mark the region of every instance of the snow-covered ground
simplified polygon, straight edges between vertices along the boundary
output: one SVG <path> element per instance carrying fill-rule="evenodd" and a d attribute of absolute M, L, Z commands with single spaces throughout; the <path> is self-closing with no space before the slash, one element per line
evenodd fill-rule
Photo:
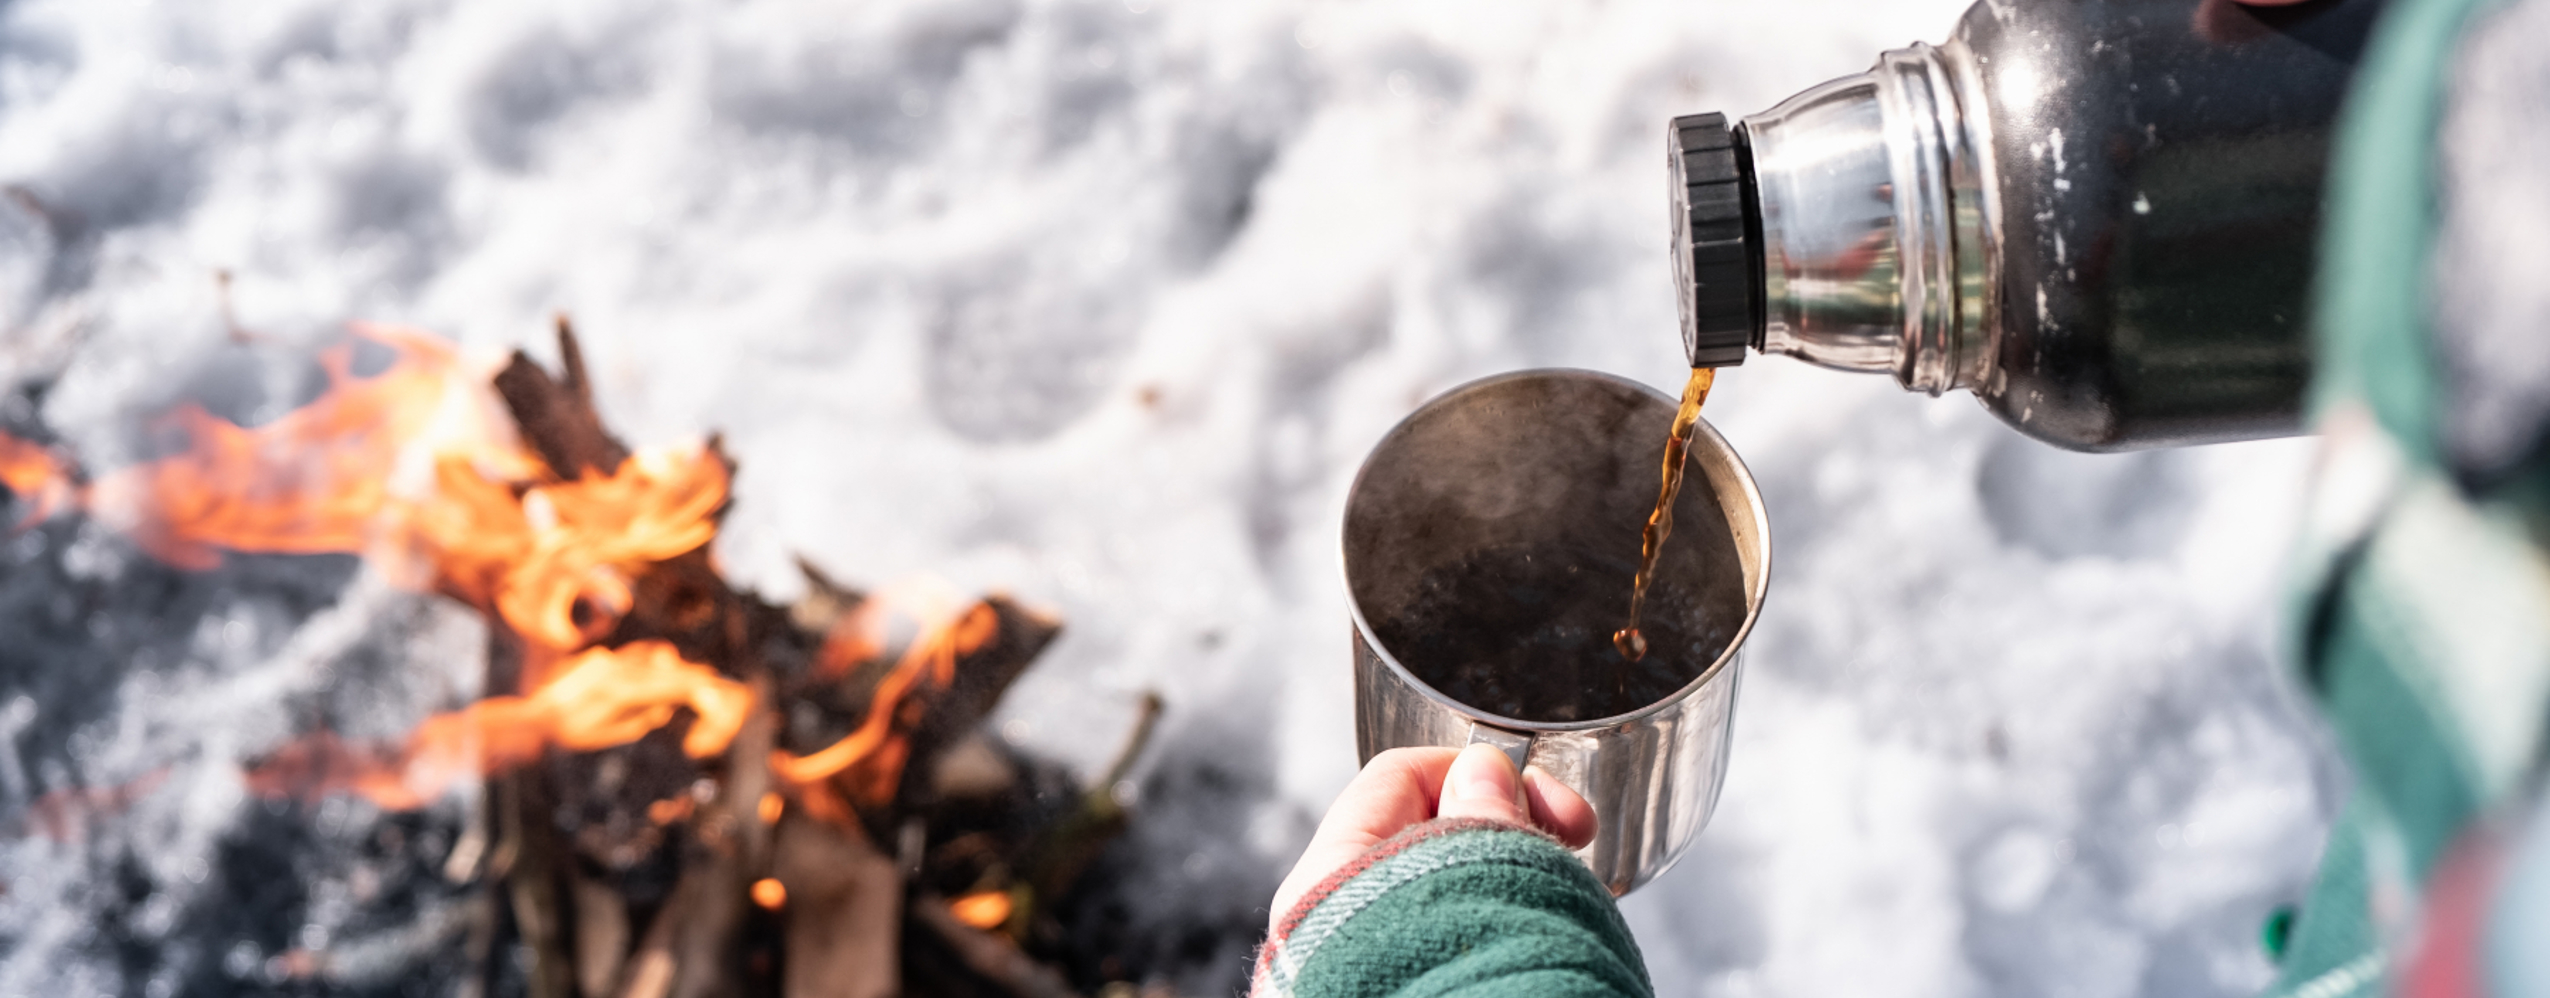
<path fill-rule="evenodd" d="M 0 376 L 74 360 L 41 412 L 98 464 L 130 451 L 130 415 L 201 366 L 224 334 L 212 274 L 227 269 L 240 323 L 285 334 L 366 316 L 546 355 L 546 316 L 568 310 L 583 328 L 606 418 L 641 443 L 721 429 L 743 468 L 720 557 L 743 580 L 786 597 L 797 553 L 862 582 L 927 573 L 1057 607 L 1071 631 L 1014 695 L 1002 731 L 1025 746 L 1095 767 L 1147 686 L 1171 706 L 1144 780 L 1146 861 L 1120 871 L 1144 931 L 1246 919 L 1353 766 L 1346 630 L 1335 541 L 1343 491 L 1367 447 L 1420 400 L 1476 376 L 1532 365 L 1598 367 L 1672 389 L 1681 378 L 1664 257 L 1663 121 L 1690 110 L 1750 111 L 1954 23 L 1955 0 L 1500 2 L 1347 0 L 564 0 L 17 0 L 0 7 L 0 179 L 32 199 L 0 205 Z M 2258 926 L 2301 893 L 2339 787 L 2276 669 L 2277 574 L 2307 455 L 2296 441 L 2094 459 L 2028 444 L 1963 398 L 1919 399 L 1885 383 L 1759 359 L 1725 375 L 1708 411 L 1760 477 L 1776 532 L 1773 592 L 1749 655 L 1731 776 L 1716 821 L 1678 868 L 1625 902 L 1662 992 L 1677 995 L 2239 995 L 2269 977 Z M 184 897 L 213 832 L 243 808 L 227 766 L 290 732 L 280 705 L 174 722 L 172 688 L 281 699 L 298 674 L 324 674 L 330 639 L 265 634 L 245 609 L 187 660 L 119 679 L 125 710 L 56 734 L 73 748 L 37 767 L 33 702 L 0 713 L 0 814 L 61 786 L 108 785 L 175 765 L 182 789 L 145 797 L 125 830 L 155 849 L 140 882 Z M 76 964 L 93 891 L 63 845 L 36 837 L 0 844 L 1 993 L 162 992 L 148 967 Z M 1203 946 L 1181 979 L 1234 980 L 1246 950 Z"/>

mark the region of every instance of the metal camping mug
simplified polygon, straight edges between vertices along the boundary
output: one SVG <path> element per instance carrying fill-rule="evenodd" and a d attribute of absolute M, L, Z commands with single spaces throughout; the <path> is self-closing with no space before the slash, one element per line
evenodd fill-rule
<path fill-rule="evenodd" d="M 1718 655 L 1685 684 L 1652 703 L 1610 716 L 1560 722 L 1522 721 L 1465 704 L 1421 680 L 1380 637 L 1417 604 L 1444 599 L 1439 572 L 1456 571 L 1490 549 L 1626 544 L 1627 564 L 1634 566 L 1641 530 L 1659 492 L 1659 460 L 1676 407 L 1673 400 L 1630 380 L 1588 371 L 1538 370 L 1496 376 L 1463 385 L 1431 400 L 1390 431 L 1367 458 L 1350 492 L 1344 519 L 1345 573 L 1354 623 L 1357 743 L 1363 761 L 1393 747 L 1495 744 L 1518 765 L 1534 765 L 1584 795 L 1599 818 L 1596 837 L 1577 854 L 1614 895 L 1624 894 L 1670 868 L 1711 815 L 1726 771 L 1741 646 L 1759 614 L 1769 571 L 1769 541 L 1763 503 L 1750 473 L 1716 431 L 1703 421 L 1694 436 L 1659 587 L 1676 571 L 1699 572 L 1710 563 L 1672 557 L 1675 545 L 1699 543 L 1688 532 L 1725 531 L 1716 543 L 1741 570 L 1742 614 Z M 1587 586 L 1615 587 L 1625 616 L 1631 577 L 1586 576 Z M 1651 601 L 1649 615 L 1677 612 Z"/>

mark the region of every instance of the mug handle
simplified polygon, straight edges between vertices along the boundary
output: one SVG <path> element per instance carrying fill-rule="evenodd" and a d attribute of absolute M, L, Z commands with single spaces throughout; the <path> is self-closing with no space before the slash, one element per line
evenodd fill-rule
<path fill-rule="evenodd" d="M 1526 765 L 1535 736 L 1526 732 L 1516 732 L 1473 721 L 1468 744 L 1490 744 L 1508 757 L 1519 774 Z"/>

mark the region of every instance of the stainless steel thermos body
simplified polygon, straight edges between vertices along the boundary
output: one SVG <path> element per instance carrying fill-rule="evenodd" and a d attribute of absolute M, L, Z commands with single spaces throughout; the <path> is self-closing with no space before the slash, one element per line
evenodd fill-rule
<path fill-rule="evenodd" d="M 1987 0 L 1968 9 L 1948 42 L 1886 52 L 1869 72 L 1831 81 L 1732 125 L 1719 115 L 1688 115 L 1670 129 L 1675 259 L 1686 343 L 1696 366 L 1741 363 L 1746 347 L 1848 370 L 1889 373 L 1912 391 L 1969 390 L 2002 419 L 2034 437 L 2079 450 L 2113 450 L 2295 433 L 2310 366 L 2306 324 L 2331 126 L 2380 0 L 2318 0 L 2287 7 L 2248 7 L 2222 0 Z"/>

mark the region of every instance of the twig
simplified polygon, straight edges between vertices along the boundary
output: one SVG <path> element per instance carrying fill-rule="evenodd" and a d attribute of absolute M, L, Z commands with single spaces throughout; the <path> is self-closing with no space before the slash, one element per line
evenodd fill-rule
<path fill-rule="evenodd" d="M 1136 720 L 1100 783 L 1092 790 L 1092 794 L 1105 796 L 1113 804 L 1113 786 L 1126 779 L 1153 736 L 1157 722 L 1164 708 L 1164 700 L 1156 690 L 1145 690 L 1139 700 Z"/>

